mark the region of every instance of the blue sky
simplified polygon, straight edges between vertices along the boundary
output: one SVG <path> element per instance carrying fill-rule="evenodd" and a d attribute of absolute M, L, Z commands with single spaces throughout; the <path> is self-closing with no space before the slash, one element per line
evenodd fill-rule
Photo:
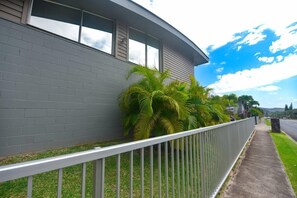
<path fill-rule="evenodd" d="M 195 77 L 202 85 L 212 88 L 214 93 L 220 95 L 234 93 L 238 96 L 243 95 L 252 95 L 255 100 L 259 101 L 261 107 L 283 107 L 287 104 L 293 103 L 293 107 L 297 108 L 297 14 L 294 0 L 284 0 L 280 2 L 277 0 L 252 0 L 248 1 L 228 0 L 223 1 L 219 0 L 198 1 L 192 0 L 174 1 L 169 0 L 134 0 L 138 3 L 159 16 L 181 31 L 206 53 L 210 59 L 209 63 L 195 67 Z"/>

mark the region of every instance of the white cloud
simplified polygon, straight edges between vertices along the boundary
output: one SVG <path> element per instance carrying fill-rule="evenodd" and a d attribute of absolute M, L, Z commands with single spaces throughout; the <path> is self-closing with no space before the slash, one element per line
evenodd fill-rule
<path fill-rule="evenodd" d="M 274 61 L 274 57 L 259 57 L 258 60 L 266 63 L 272 63 Z"/>
<path fill-rule="evenodd" d="M 260 25 L 264 25 L 272 30 L 277 32 L 281 35 L 284 28 L 296 21 L 297 17 L 296 6 L 296 0 L 284 0 L 280 2 L 279 0 L 251 0 L 247 1 L 229 0 L 222 1 L 220 0 L 209 0 L 205 1 L 187 0 L 180 1 L 164 0 L 133 0 L 142 5 L 156 14 L 171 24 L 187 36 L 194 42 L 204 51 L 210 46 L 214 49 L 224 45 L 229 42 L 235 40 L 234 34 L 240 32 L 252 29 Z M 256 39 L 250 39 L 249 43 L 256 42 Z"/>
<path fill-rule="evenodd" d="M 257 56 L 261 54 L 262 53 L 258 52 L 254 55 Z"/>
<path fill-rule="evenodd" d="M 278 86 L 273 85 L 270 85 L 266 86 L 258 88 L 258 90 L 263 91 L 271 92 L 276 91 L 280 89 Z"/>
<path fill-rule="evenodd" d="M 220 73 L 225 69 L 222 67 L 218 68 L 216 70 L 217 73 Z"/>
<path fill-rule="evenodd" d="M 276 57 L 277 61 L 279 62 L 283 60 L 283 56 L 280 55 Z"/>
<path fill-rule="evenodd" d="M 269 85 L 275 82 L 290 78 L 297 75 L 297 69 L 296 65 L 297 61 L 297 56 L 295 53 L 294 55 L 290 55 L 285 58 L 282 62 L 275 62 L 271 64 L 265 64 L 258 68 L 254 68 L 249 70 L 245 70 L 236 72 L 237 73 L 223 75 L 218 81 L 208 86 L 213 89 L 217 93 L 221 93 L 230 92 L 248 89 Z"/>
<path fill-rule="evenodd" d="M 262 27 L 256 28 L 249 30 L 249 34 L 246 36 L 245 36 L 243 40 L 237 43 L 238 45 L 243 44 L 254 45 L 263 40 L 266 38 L 266 37 L 267 36 L 262 33 L 264 29 L 265 26 L 260 26 Z"/>
<path fill-rule="evenodd" d="M 297 47 L 297 24 L 293 25 L 295 26 L 289 26 L 291 27 L 281 30 L 277 31 L 276 34 L 281 37 L 277 40 L 278 41 L 273 42 L 271 46 L 269 48 L 272 53 L 278 52 L 278 51 L 286 49 L 293 46 Z"/>

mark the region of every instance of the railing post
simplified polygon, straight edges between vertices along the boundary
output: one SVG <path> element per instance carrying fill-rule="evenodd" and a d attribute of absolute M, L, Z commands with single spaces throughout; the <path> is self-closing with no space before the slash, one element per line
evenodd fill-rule
<path fill-rule="evenodd" d="M 104 179 L 105 163 L 105 159 L 103 158 L 104 159 L 95 160 L 94 163 L 94 167 L 93 184 L 93 198 L 103 198 L 104 196 Z"/>
<path fill-rule="evenodd" d="M 32 180 L 32 176 L 30 176 L 28 177 L 27 190 L 27 198 L 31 198 L 32 196 L 32 182 L 33 184 Z"/>
<path fill-rule="evenodd" d="M 259 124 L 258 123 L 257 116 L 254 116 L 255 121 L 255 125 Z"/>

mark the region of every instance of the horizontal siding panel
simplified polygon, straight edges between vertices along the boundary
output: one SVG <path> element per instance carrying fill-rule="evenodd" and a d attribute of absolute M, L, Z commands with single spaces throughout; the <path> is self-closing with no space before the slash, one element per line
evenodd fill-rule
<path fill-rule="evenodd" d="M 124 54 L 118 54 L 118 56 L 122 58 L 124 60 L 126 60 L 126 55 Z"/>
<path fill-rule="evenodd" d="M 119 52 L 118 56 L 119 55 L 120 55 L 124 57 L 126 57 L 126 53 L 124 53 L 120 51 Z"/>
<path fill-rule="evenodd" d="M 172 78 L 187 82 L 189 82 L 189 77 L 190 75 L 194 75 L 194 67 L 192 63 L 188 58 L 184 56 L 176 50 L 174 50 L 171 48 L 165 45 L 163 47 L 163 54 L 164 70 L 169 69 L 171 74 Z"/>
<path fill-rule="evenodd" d="M 0 17 L 3 18 L 7 19 L 11 21 L 18 22 L 16 23 L 20 23 L 21 20 L 20 17 L 17 17 L 15 16 L 2 11 L 1 9 L 0 11 Z"/>
<path fill-rule="evenodd" d="M 0 11 L 2 11 L 6 13 L 16 17 L 21 18 L 22 13 L 20 12 L 5 6 L 1 5 L 0 6 Z"/>
<path fill-rule="evenodd" d="M 121 59 L 122 60 L 127 60 L 128 49 L 127 44 L 127 40 L 128 40 L 127 35 L 127 30 L 126 26 L 120 23 L 118 23 L 117 26 L 117 38 L 116 54 L 117 58 Z M 122 40 L 126 38 L 127 39 L 126 42 L 125 43 L 121 43 Z"/>
<path fill-rule="evenodd" d="M 126 35 L 128 33 L 126 32 L 124 27 L 119 27 L 119 35 Z"/>
<path fill-rule="evenodd" d="M 127 49 L 127 47 L 122 45 L 118 45 L 119 52 L 120 51 L 126 51 Z"/>
<path fill-rule="evenodd" d="M 120 39 L 119 42 L 118 46 L 119 50 L 125 50 L 126 52 L 127 48 L 127 45 L 126 44 L 122 44 Z"/>
<path fill-rule="evenodd" d="M 125 54 L 119 54 L 118 56 L 122 58 L 122 59 L 126 59 Z"/>
<path fill-rule="evenodd" d="M 22 7 L 23 7 L 24 3 L 24 1 L 22 0 L 7 0 L 13 3 Z"/>
<path fill-rule="evenodd" d="M 1 9 L 2 5 L 0 5 L 0 10 L 6 13 L 16 17 L 21 18 L 22 14 L 22 13 L 13 9 L 5 7 L 4 5 L 3 8 L 5 9 Z"/>
<path fill-rule="evenodd" d="M 16 22 L 20 23 L 21 22 L 22 14 L 23 14 L 24 2 L 23 0 L 0 0 L 0 17 L 3 18 Z"/>
<path fill-rule="evenodd" d="M 4 6 L 5 7 L 10 8 L 17 11 L 22 12 L 23 5 L 21 5 L 21 6 L 9 1 L 0 1 L 0 4 Z"/>

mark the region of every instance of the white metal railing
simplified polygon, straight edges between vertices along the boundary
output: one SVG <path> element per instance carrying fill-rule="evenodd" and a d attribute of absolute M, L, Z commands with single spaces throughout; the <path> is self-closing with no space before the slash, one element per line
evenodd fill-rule
<path fill-rule="evenodd" d="M 21 178 L 27 177 L 27 197 L 32 197 L 32 191 L 34 179 L 33 176 L 42 173 L 57 170 L 58 174 L 57 189 L 57 197 L 61 197 L 62 193 L 63 177 L 63 169 L 70 166 L 81 164 L 81 197 L 85 197 L 86 189 L 87 162 L 93 162 L 93 183 L 93 197 L 110 197 L 105 192 L 105 170 L 106 166 L 105 161 L 108 157 L 116 156 L 115 194 L 117 198 L 121 196 L 121 167 L 121 156 L 125 153 L 129 153 L 129 178 L 128 197 L 149 197 L 147 195 L 161 197 L 215 197 L 241 153 L 252 133 L 254 129 L 255 122 L 254 118 L 246 119 L 222 124 L 174 134 L 138 141 L 81 152 L 21 163 L 3 166 L 0 167 L 0 182 L 4 182 Z M 140 167 L 139 180 L 134 181 L 135 168 L 134 163 L 136 157 L 139 157 Z M 145 175 L 146 171 L 149 171 L 149 187 L 145 186 L 148 182 L 145 182 Z M 139 182 L 140 189 L 135 188 L 135 182 Z M 145 160 L 150 165 L 145 171 Z M 157 159 L 157 163 L 153 162 Z M 149 188 L 149 191 L 144 189 Z"/>

